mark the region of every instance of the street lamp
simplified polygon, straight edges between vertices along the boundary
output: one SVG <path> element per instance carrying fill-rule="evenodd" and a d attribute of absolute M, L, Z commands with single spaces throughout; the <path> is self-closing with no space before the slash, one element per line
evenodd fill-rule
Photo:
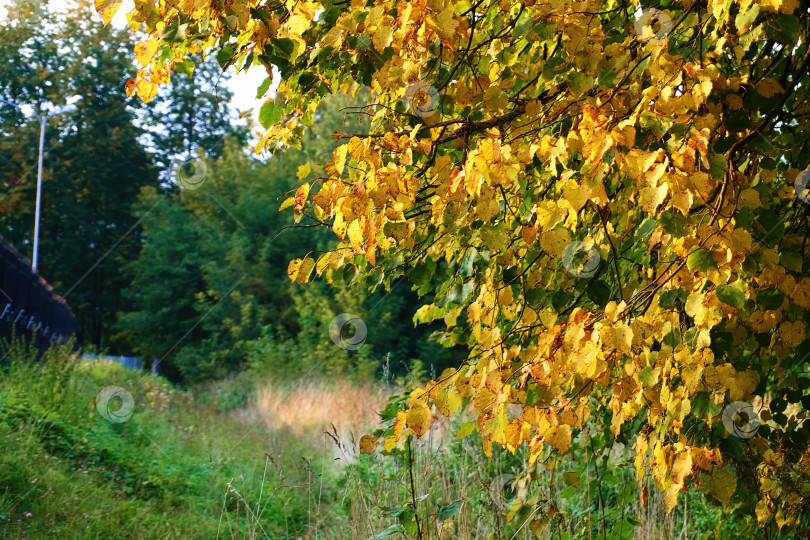
<path fill-rule="evenodd" d="M 0 97 L 0 101 L 13 106 L 17 108 L 27 116 L 35 116 L 39 122 L 40 129 L 37 183 L 35 213 L 35 224 L 33 246 L 32 267 L 32 271 L 37 271 L 39 236 L 41 197 L 45 133 L 45 129 L 48 118 L 60 115 L 66 113 L 70 113 L 76 110 L 76 103 L 82 100 L 82 96 L 75 95 L 66 101 L 65 106 L 56 109 L 46 114 L 40 115 L 35 112 L 33 107 L 27 106 L 21 106 Z"/>

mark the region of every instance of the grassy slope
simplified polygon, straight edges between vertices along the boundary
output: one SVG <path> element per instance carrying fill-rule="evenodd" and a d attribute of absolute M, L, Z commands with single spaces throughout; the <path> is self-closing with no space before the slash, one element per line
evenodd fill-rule
<path fill-rule="evenodd" d="M 82 364 L 66 349 L 50 351 L 39 363 L 31 363 L 18 343 L 4 360 L 5 370 L 0 379 L 0 538 L 305 538 L 366 539 L 401 522 L 413 529 L 408 454 L 384 458 L 378 455 L 357 458 L 352 451 L 363 409 L 380 409 L 385 397 L 369 388 L 302 382 L 291 387 L 269 385 L 260 388 L 250 408 L 223 413 L 216 408 L 230 397 L 187 393 L 172 389 L 163 379 L 108 363 Z M 413 471 L 424 538 L 461 539 L 481 538 L 534 539 L 529 523 L 539 517 L 544 538 L 745 538 L 751 532 L 736 529 L 741 523 L 708 504 L 696 489 L 683 497 L 678 509 L 667 517 L 653 491 L 645 508 L 639 507 L 629 455 L 623 463 L 599 465 L 577 441 L 565 459 L 545 459 L 538 488 L 524 497 L 530 503 L 508 524 L 504 518 L 515 495 L 506 486 L 525 466 L 522 457 L 495 451 L 492 461 L 483 456 L 476 436 L 456 441 L 457 423 L 442 422 L 423 440 L 414 443 Z M 119 424 L 104 419 L 94 407 L 98 391 L 111 384 L 125 388 L 135 397 L 133 416 Z M 334 421 L 342 451 L 322 435 Z M 578 472 L 581 486 L 566 486 L 564 472 Z M 391 538 L 416 538 L 413 530 Z"/>
<path fill-rule="evenodd" d="M 10 355 L 13 363 L 0 384 L 0 537 L 55 538 L 201 538 L 232 535 L 228 531 L 260 522 L 264 528 L 279 531 L 301 529 L 306 519 L 306 491 L 285 489 L 277 469 L 265 456 L 273 456 L 278 464 L 290 457 L 312 455 L 313 449 L 282 431 L 271 431 L 230 421 L 210 408 L 201 408 L 190 395 L 172 389 L 162 380 L 149 374 L 126 371 L 113 363 L 77 364 L 62 351 L 49 353 L 40 365 L 29 365 L 23 354 Z M 135 396 L 135 410 L 127 422 L 115 423 L 104 420 L 95 408 L 96 394 L 107 385 L 123 386 Z M 245 505 L 238 505 L 238 493 L 257 493 L 268 462 L 259 519 L 245 519 Z M 230 480 L 234 485 L 222 508 Z"/>

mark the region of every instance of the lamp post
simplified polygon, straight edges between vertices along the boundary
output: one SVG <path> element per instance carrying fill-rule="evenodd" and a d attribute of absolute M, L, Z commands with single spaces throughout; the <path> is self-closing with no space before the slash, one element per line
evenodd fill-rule
<path fill-rule="evenodd" d="M 41 201 L 41 195 L 43 168 L 45 130 L 48 118 L 75 111 L 76 107 L 75 104 L 82 99 L 82 96 L 75 95 L 67 100 L 66 105 L 48 113 L 43 115 L 39 115 L 34 111 L 33 107 L 28 107 L 25 111 L 21 105 L 0 98 L 0 101 L 20 109 L 23 114 L 34 116 L 38 120 L 40 129 L 39 143 L 38 164 L 37 183 L 35 209 L 35 223 L 33 244 L 32 267 L 32 271 L 37 271 Z"/>

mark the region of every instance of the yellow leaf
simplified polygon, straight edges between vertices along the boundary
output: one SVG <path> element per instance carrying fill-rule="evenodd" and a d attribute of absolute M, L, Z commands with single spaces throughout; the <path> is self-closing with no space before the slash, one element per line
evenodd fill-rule
<path fill-rule="evenodd" d="M 297 177 L 299 180 L 303 180 L 305 178 L 310 174 L 311 170 L 311 166 L 309 162 L 308 162 L 298 167 L 297 172 Z"/>
<path fill-rule="evenodd" d="M 457 433 L 457 439 L 459 440 L 472 434 L 475 430 L 476 425 L 475 422 L 468 422 L 461 425 Z"/>
<path fill-rule="evenodd" d="M 150 39 L 136 44 L 134 48 L 136 59 L 141 65 L 142 67 L 146 67 L 151 61 L 158 47 L 158 41 L 155 39 Z"/>
<path fill-rule="evenodd" d="M 323 274 L 324 270 L 326 269 L 329 264 L 332 253 L 327 252 L 318 257 L 316 264 L 316 272 L 319 276 Z"/>
<path fill-rule="evenodd" d="M 459 409 L 461 402 L 461 394 L 456 390 L 439 389 L 438 394 L 434 402 L 439 412 L 446 417 L 451 417 Z"/>
<path fill-rule="evenodd" d="M 389 437 L 384 441 L 384 447 L 385 451 L 390 452 L 391 452 L 396 448 L 398 440 L 399 439 L 394 436 L 393 435 Z"/>
<path fill-rule="evenodd" d="M 334 149 L 331 158 L 325 167 L 325 169 L 330 178 L 339 178 L 342 176 L 346 161 L 348 145 L 342 145 Z"/>
<path fill-rule="evenodd" d="M 398 411 L 393 427 L 394 432 L 393 436 L 398 440 L 401 436 L 406 424 L 407 413 L 404 411 Z"/>
<path fill-rule="evenodd" d="M 563 196 L 572 206 L 576 212 L 579 212 L 587 202 L 590 196 L 590 190 L 583 188 L 573 179 L 569 179 L 565 184 L 563 188 Z"/>
<path fill-rule="evenodd" d="M 751 208 L 753 210 L 761 207 L 762 205 L 759 194 L 757 191 L 751 188 L 748 188 L 743 190 L 740 194 L 739 198 L 739 202 L 740 206 Z"/>
<path fill-rule="evenodd" d="M 282 204 L 279 209 L 279 213 L 280 212 L 294 205 L 295 203 L 295 197 L 288 197 Z"/>
<path fill-rule="evenodd" d="M 485 388 L 481 388 L 477 393 L 474 399 L 474 404 L 477 410 L 481 413 L 486 413 L 490 411 L 495 404 L 497 396 L 491 391 Z"/>
<path fill-rule="evenodd" d="M 781 13 L 788 15 L 793 14 L 795 10 L 799 7 L 799 0 L 782 0 L 779 9 Z"/>
<path fill-rule="evenodd" d="M 343 239 L 346 233 L 346 224 L 345 219 L 342 213 L 338 211 L 335 217 L 332 227 L 333 230 L 338 237 L 338 238 Z"/>
<path fill-rule="evenodd" d="M 677 457 L 673 463 L 671 475 L 673 481 L 677 484 L 683 484 L 686 477 L 690 476 L 692 473 L 692 456 L 690 452 L 686 451 Z"/>
<path fill-rule="evenodd" d="M 553 256 L 557 257 L 561 257 L 566 247 L 571 240 L 570 232 L 566 229 L 562 228 L 556 228 L 551 230 L 545 231 L 540 235 L 539 242 L 540 246 L 547 252 Z"/>
<path fill-rule="evenodd" d="M 683 489 L 682 484 L 674 483 L 666 489 L 664 497 L 664 504 L 668 515 L 677 504 L 677 498 L 680 493 Z"/>
<path fill-rule="evenodd" d="M 372 454 L 378 445 L 378 438 L 370 435 L 363 435 L 359 442 L 360 454 Z"/>
<path fill-rule="evenodd" d="M 783 93 L 784 91 L 780 84 L 776 79 L 772 78 L 767 78 L 758 83 L 755 90 L 764 97 L 769 99 L 773 97 L 775 93 Z"/>
<path fill-rule="evenodd" d="M 287 273 L 289 278 L 291 282 L 295 281 L 298 277 L 301 266 L 303 261 L 299 257 L 289 262 Z"/>
<path fill-rule="evenodd" d="M 502 445 L 506 443 L 505 436 L 505 431 L 508 424 L 508 420 L 506 414 L 501 412 L 497 414 L 492 418 L 484 423 L 485 430 L 492 441 Z"/>
<path fill-rule="evenodd" d="M 505 426 L 504 433 L 504 439 L 506 448 L 513 452 L 522 444 L 523 423 L 517 418 Z"/>
<path fill-rule="evenodd" d="M 546 431 L 544 439 L 549 445 L 558 450 L 563 454 L 567 452 L 571 444 L 572 432 L 571 426 L 562 423 L 561 425 L 553 427 Z"/>
<path fill-rule="evenodd" d="M 311 257 L 307 257 L 301 262 L 297 277 L 299 283 L 303 284 L 307 282 L 312 271 L 315 266 L 315 262 Z"/>
<path fill-rule="evenodd" d="M 696 189 L 703 199 L 708 199 L 715 187 L 716 183 L 707 173 L 701 171 L 692 173 L 689 178 Z"/>
<path fill-rule="evenodd" d="M 136 82 L 137 94 L 141 99 L 145 103 L 149 103 L 157 94 L 157 85 L 151 82 L 144 79 L 141 79 Z"/>
<path fill-rule="evenodd" d="M 655 214 L 659 205 L 663 202 L 666 197 L 668 190 L 668 185 L 665 183 L 657 187 L 646 187 L 641 190 L 640 201 L 640 206 L 647 212 L 651 214 Z"/>
<path fill-rule="evenodd" d="M 383 53 L 385 48 L 391 44 L 393 35 L 393 29 L 389 26 L 379 26 L 372 36 L 372 42 L 376 50 L 379 54 Z"/>
<path fill-rule="evenodd" d="M 293 34 L 300 36 L 307 31 L 310 27 L 311 22 L 305 14 L 301 13 L 295 13 L 289 20 L 287 24 L 289 31 Z"/>
<path fill-rule="evenodd" d="M 409 410 L 407 413 L 406 421 L 409 428 L 420 438 L 430 429 L 434 420 L 433 416 L 430 411 L 426 406 L 417 405 Z"/>
<path fill-rule="evenodd" d="M 681 212 L 684 216 L 688 216 L 689 212 L 694 200 L 693 194 L 687 190 L 682 190 L 675 192 L 674 190 L 671 196 L 672 204 L 675 208 Z"/>
<path fill-rule="evenodd" d="M 357 137 L 353 137 L 349 140 L 348 147 L 348 152 L 350 156 L 358 162 L 363 160 L 366 156 L 367 146 L 365 141 Z"/>
<path fill-rule="evenodd" d="M 297 190 L 295 196 L 295 211 L 300 214 L 303 210 L 307 197 L 309 193 L 309 183 L 303 183 Z"/>
<path fill-rule="evenodd" d="M 120 0 L 94 0 L 94 4 L 96 11 L 102 14 L 102 18 L 105 25 L 108 24 L 115 14 L 122 3 Z"/>
<path fill-rule="evenodd" d="M 607 346 L 628 354 L 632 353 L 632 348 L 633 330 L 626 324 L 622 322 L 616 322 L 610 327 L 604 328 L 602 332 L 602 342 Z"/>
<path fill-rule="evenodd" d="M 347 229 L 347 233 L 349 238 L 349 241 L 354 250 L 359 253 L 364 251 L 363 246 L 363 235 L 359 220 L 353 220 L 349 225 Z"/>

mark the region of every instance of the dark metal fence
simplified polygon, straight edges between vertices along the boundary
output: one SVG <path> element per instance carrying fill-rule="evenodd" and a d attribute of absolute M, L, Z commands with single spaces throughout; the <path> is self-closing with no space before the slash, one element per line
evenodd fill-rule
<path fill-rule="evenodd" d="M 38 273 L 32 272 L 29 262 L 0 237 L 0 338 L 10 338 L 13 334 L 33 336 L 37 347 L 46 348 L 51 342 L 66 342 L 77 330 L 77 321 L 64 299 L 53 293 L 52 289 Z"/>

